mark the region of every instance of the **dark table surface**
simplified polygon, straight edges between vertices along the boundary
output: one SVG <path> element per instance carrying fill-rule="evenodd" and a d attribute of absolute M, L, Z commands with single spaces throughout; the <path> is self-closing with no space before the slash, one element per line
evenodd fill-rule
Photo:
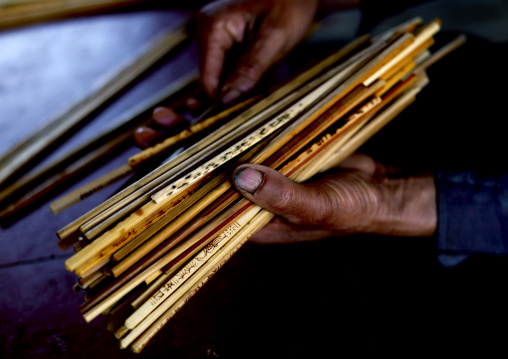
<path fill-rule="evenodd" d="M 139 357 L 198 358 L 260 358 L 407 357 L 480 354 L 484 357 L 506 357 L 507 347 L 505 282 L 507 262 L 501 258 L 479 257 L 447 269 L 437 262 L 436 238 L 411 239 L 367 237 L 352 237 L 285 246 L 258 247 L 247 243 L 169 323 L 139 356 L 120 348 L 101 318 L 86 324 L 77 310 L 83 296 L 72 291 L 77 277 L 64 269 L 64 262 L 72 253 L 58 250 L 56 231 L 118 190 L 124 183 L 119 183 L 56 216 L 50 212 L 48 203 L 9 227 L 0 230 L 0 358 L 110 358 Z M 93 16 L 25 27 L 0 33 L 0 154 L 4 152 L 26 135 L 90 92 L 95 83 L 121 63 L 138 52 L 162 29 L 178 26 L 188 15 L 185 11 L 161 10 Z M 119 115 L 198 64 L 195 49 L 191 46 L 129 90 L 63 146 L 58 153 L 64 153 L 112 123 Z M 138 149 L 131 148 L 123 155 L 100 168 L 90 170 L 91 174 L 75 185 L 79 186 L 119 165 Z"/>

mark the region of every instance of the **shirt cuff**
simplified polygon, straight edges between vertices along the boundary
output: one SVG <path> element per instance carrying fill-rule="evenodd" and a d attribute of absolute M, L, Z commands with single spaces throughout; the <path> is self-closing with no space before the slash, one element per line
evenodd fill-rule
<path fill-rule="evenodd" d="M 499 255 L 508 253 L 508 175 L 498 175 L 482 176 L 473 170 L 459 172 L 439 170 L 437 174 L 438 206 L 438 247 L 440 251 L 447 253 L 471 253 L 494 254 Z"/>

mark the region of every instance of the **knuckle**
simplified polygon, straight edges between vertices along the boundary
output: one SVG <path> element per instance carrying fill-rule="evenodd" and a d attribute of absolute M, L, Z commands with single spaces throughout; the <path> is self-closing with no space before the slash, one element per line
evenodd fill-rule
<path fill-rule="evenodd" d="M 294 191 L 286 187 L 282 187 L 278 192 L 276 197 L 274 206 L 273 206 L 277 211 L 281 213 L 285 213 L 290 212 L 290 211 L 293 206 L 294 199 L 295 195 L 294 196 Z"/>
<path fill-rule="evenodd" d="M 250 63 L 246 63 L 239 65 L 236 71 L 238 77 L 243 77 L 248 79 L 254 81 L 260 77 L 262 73 L 262 69 L 259 64 L 248 62 Z"/>
<path fill-rule="evenodd" d="M 331 216 L 332 209 L 330 197 L 321 191 L 302 187 L 300 188 L 292 188 L 284 187 L 279 192 L 275 207 L 278 212 L 283 214 L 290 222 L 300 226 L 320 226 L 326 224 Z"/>
<path fill-rule="evenodd" d="M 309 204 L 308 219 L 310 225 L 321 227 L 324 226 L 328 226 L 334 222 L 336 218 L 337 198 L 332 192 L 328 191 L 326 187 L 321 188 L 314 188 L 312 197 L 314 200 Z"/>

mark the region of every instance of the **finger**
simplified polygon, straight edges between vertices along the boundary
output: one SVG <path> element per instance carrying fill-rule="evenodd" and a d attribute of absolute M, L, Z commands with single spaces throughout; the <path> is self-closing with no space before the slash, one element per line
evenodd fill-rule
<path fill-rule="evenodd" d="M 175 131 L 182 128 L 188 127 L 189 123 L 185 118 L 179 115 L 173 110 L 169 108 L 163 107 L 158 107 L 153 110 L 152 117 L 156 123 L 160 126 L 165 129 L 173 130 Z"/>
<path fill-rule="evenodd" d="M 226 81 L 222 90 L 221 101 L 227 104 L 236 100 L 245 93 L 249 91 L 255 86 L 270 67 L 279 60 L 286 51 L 287 43 L 287 37 L 281 29 L 273 28 L 269 25 L 265 25 L 260 28 L 256 38 L 250 46 L 246 53 L 241 56 L 235 68 Z"/>
<path fill-rule="evenodd" d="M 138 147 L 145 148 L 152 146 L 157 143 L 161 141 L 165 138 L 164 134 L 160 131 L 158 131 L 150 127 L 145 126 L 141 126 L 135 130 L 134 134 L 134 138 L 136 143 Z"/>
<path fill-rule="evenodd" d="M 355 153 L 341 163 L 337 168 L 343 169 L 360 171 L 369 176 L 375 178 L 384 178 L 388 176 L 397 176 L 404 175 L 404 171 L 399 167 L 395 166 L 391 166 L 385 165 L 375 161 L 372 157 L 363 154 Z"/>
<path fill-rule="evenodd" d="M 253 235 L 250 239 L 251 242 L 264 245 L 267 244 L 279 244 L 292 243 L 306 241 L 311 241 L 328 237 L 331 236 L 329 232 L 323 229 L 303 228 L 290 223 L 284 220 L 280 217 L 276 217 L 274 220 Z"/>
<path fill-rule="evenodd" d="M 369 176 L 373 176 L 376 171 L 377 167 L 376 162 L 369 156 L 363 154 L 355 153 L 342 162 L 338 167 L 342 169 L 355 170 L 361 171 L 369 175 Z"/>
<path fill-rule="evenodd" d="M 263 166 L 250 164 L 239 166 L 236 170 L 233 177 L 235 185 L 240 192 L 247 198 L 258 205 L 275 214 L 283 217 L 293 224 L 317 226 L 322 225 L 327 226 L 326 219 L 330 217 L 330 212 L 334 207 L 327 191 L 310 185 L 305 185 L 293 182 L 275 170 Z"/>
<path fill-rule="evenodd" d="M 153 110 L 152 117 L 155 123 L 150 127 L 146 126 L 142 126 L 136 129 L 134 133 L 134 138 L 137 145 L 142 148 L 146 148 L 154 145 L 160 142 L 170 135 L 178 132 L 189 126 L 189 121 L 175 113 L 172 109 L 164 107 L 158 107 Z"/>
<path fill-rule="evenodd" d="M 226 59 L 227 52 L 232 48 L 235 43 L 239 43 L 243 41 L 246 26 L 246 18 L 240 13 L 221 13 L 211 18 L 204 18 L 198 23 L 202 24 L 198 29 L 198 48 L 200 52 L 201 68 L 201 80 L 204 90 L 211 98 L 215 97 L 219 86 L 221 77 L 223 73 Z"/>

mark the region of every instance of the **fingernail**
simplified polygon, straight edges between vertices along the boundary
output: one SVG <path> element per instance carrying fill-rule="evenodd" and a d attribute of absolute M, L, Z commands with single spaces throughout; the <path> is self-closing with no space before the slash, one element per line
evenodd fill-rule
<path fill-rule="evenodd" d="M 261 186 L 264 181 L 264 174 L 252 168 L 247 167 L 243 168 L 236 173 L 234 179 L 236 185 L 242 190 L 252 194 Z"/>
<path fill-rule="evenodd" d="M 229 88 L 223 92 L 221 99 L 222 103 L 227 104 L 228 104 L 234 101 L 239 98 L 242 94 L 242 92 L 235 88 Z"/>
<path fill-rule="evenodd" d="M 142 148 L 146 148 L 152 146 L 157 143 L 161 141 L 163 137 L 160 133 L 148 127 L 140 127 L 135 130 L 134 135 L 135 140 L 138 146 Z"/>
<path fill-rule="evenodd" d="M 182 121 L 176 113 L 172 110 L 167 108 L 162 107 L 158 107 L 153 110 L 153 117 L 157 123 L 163 126 L 170 127 L 174 126 L 180 122 Z"/>

